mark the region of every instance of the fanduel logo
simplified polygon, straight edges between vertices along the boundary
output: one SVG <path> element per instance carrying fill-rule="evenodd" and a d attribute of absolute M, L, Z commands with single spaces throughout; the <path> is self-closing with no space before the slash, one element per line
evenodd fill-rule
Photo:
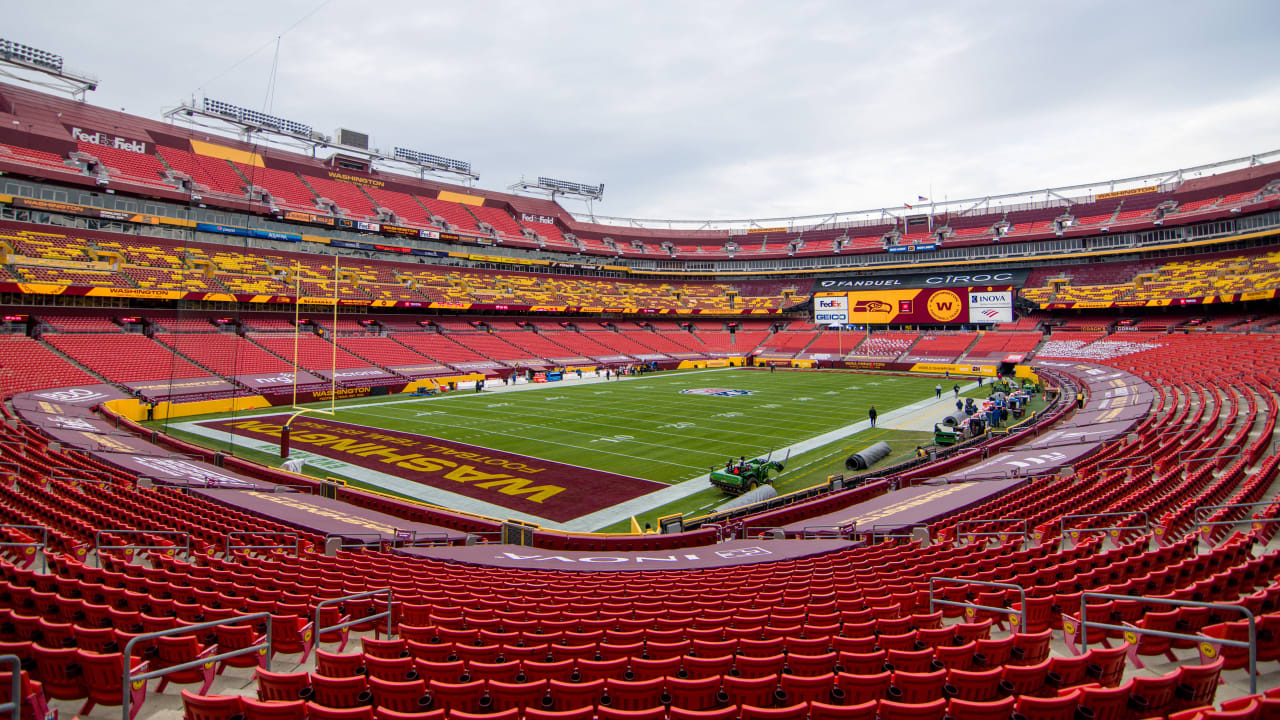
<path fill-rule="evenodd" d="M 147 152 L 145 142 L 107 134 L 99 131 L 89 132 L 77 127 L 73 127 L 71 133 L 74 139 L 83 142 L 101 145 L 127 151 L 143 154 Z"/>
<path fill-rule="evenodd" d="M 75 388 L 71 389 L 38 393 L 35 396 L 55 402 L 70 403 L 78 403 L 95 402 L 107 399 L 107 395 L 97 391 L 80 388 Z"/>

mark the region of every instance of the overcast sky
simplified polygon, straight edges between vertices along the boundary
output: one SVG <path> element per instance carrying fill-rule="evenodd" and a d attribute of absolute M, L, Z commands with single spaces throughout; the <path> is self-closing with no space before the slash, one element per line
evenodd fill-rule
<path fill-rule="evenodd" d="M 63 55 L 67 66 L 97 74 L 101 83 L 88 101 L 151 118 L 189 98 L 207 96 L 302 122 L 329 133 L 339 126 L 365 131 L 384 152 L 398 145 L 472 162 L 482 188 L 503 189 L 520 178 L 544 175 L 607 187 L 596 214 L 648 218 L 756 218 L 813 214 L 914 203 L 919 195 L 956 199 L 1097 181 L 1207 163 L 1280 148 L 1280 2 L 898 2 L 538 1 L 332 0 L 101 3 L 64 0 L 56 6 L 18 2 L 7 8 L 1 37 Z M 268 84 L 280 34 L 276 90 L 268 108 Z"/>

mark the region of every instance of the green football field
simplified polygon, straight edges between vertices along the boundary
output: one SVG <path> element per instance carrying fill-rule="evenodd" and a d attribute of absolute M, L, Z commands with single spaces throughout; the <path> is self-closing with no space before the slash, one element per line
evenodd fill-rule
<path fill-rule="evenodd" d="M 604 383 L 549 385 L 534 392 L 458 393 L 455 397 L 428 402 L 382 403 L 372 406 L 339 408 L 336 420 L 422 434 L 667 483 L 679 482 L 702 474 L 731 457 L 759 455 L 867 418 L 871 404 L 881 412 L 931 396 L 937 379 L 890 376 L 859 376 L 835 373 L 766 372 L 741 369 L 699 373 L 655 374 Z M 731 397 L 685 393 L 706 389 L 751 392 Z"/>
<path fill-rule="evenodd" d="M 869 407 L 874 405 L 882 416 L 894 409 L 933 397 L 938 378 L 837 372 L 810 372 L 729 369 L 659 373 L 618 380 L 555 383 L 475 393 L 465 390 L 427 399 L 410 399 L 403 395 L 338 403 L 334 420 L 383 429 L 408 432 L 671 484 L 699 477 L 731 458 L 761 456 L 844 427 L 866 420 Z M 781 493 L 823 482 L 829 473 L 842 471 L 847 454 L 879 440 L 889 441 L 895 453 L 886 463 L 912 455 L 916 444 L 929 444 L 931 433 L 873 428 L 792 455 L 776 485 Z M 704 490 L 640 516 L 641 523 L 670 512 L 697 512 L 730 499 L 708 485 Z M 237 447 L 236 454 L 278 465 L 276 458 Z M 177 430 L 175 434 L 209 446 L 218 443 Z M 626 530 L 630 520 L 614 522 L 600 529 Z M 332 469 L 308 468 L 313 475 L 342 475 Z"/>

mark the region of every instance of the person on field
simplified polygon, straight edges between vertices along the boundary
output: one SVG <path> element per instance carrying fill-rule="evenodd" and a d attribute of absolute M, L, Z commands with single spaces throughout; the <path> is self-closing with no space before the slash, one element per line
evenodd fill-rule
<path fill-rule="evenodd" d="M 871 406 L 868 412 L 870 423 L 870 427 L 874 428 L 876 425 L 876 421 L 878 414 L 874 406 Z"/>
<path fill-rule="evenodd" d="M 936 396 L 939 400 L 941 398 L 942 388 L 941 384 L 940 383 L 935 386 L 935 390 Z"/>

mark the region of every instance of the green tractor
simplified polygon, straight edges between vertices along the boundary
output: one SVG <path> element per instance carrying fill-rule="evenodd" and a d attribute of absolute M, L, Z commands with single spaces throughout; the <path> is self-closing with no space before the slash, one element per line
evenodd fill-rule
<path fill-rule="evenodd" d="M 730 460 L 723 467 L 711 469 L 710 482 L 727 494 L 737 496 L 755 489 L 761 485 L 772 484 L 772 480 L 769 476 L 770 469 L 782 472 L 789 455 L 781 461 L 770 460 L 771 452 L 769 457 L 748 459 L 744 458 L 737 462 Z"/>

